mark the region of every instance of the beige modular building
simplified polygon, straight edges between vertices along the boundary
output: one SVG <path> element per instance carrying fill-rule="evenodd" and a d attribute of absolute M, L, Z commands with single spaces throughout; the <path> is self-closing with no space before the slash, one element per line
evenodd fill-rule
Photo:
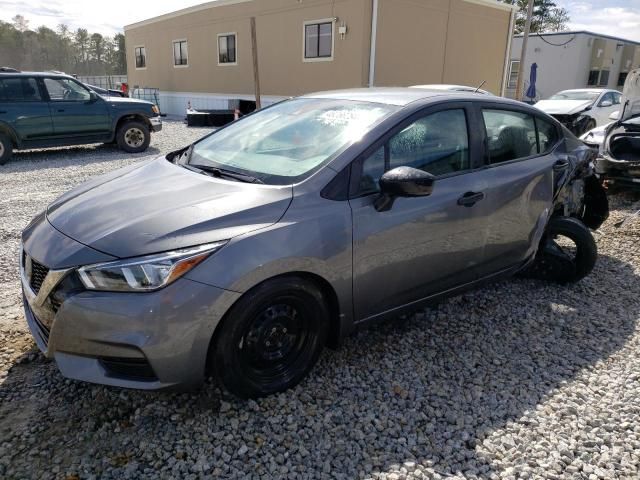
<path fill-rule="evenodd" d="M 420 84 L 445 83 L 480 86 L 497 94 L 505 93 L 515 8 L 493 0 L 218 0 L 125 26 L 129 86 L 160 89 L 160 108 L 168 114 L 184 114 L 188 104 L 200 109 L 226 109 L 230 99 L 254 100 L 254 67 L 250 18 L 256 18 L 257 55 L 263 105 L 288 97 L 321 90 L 373 86 L 406 86 Z"/>

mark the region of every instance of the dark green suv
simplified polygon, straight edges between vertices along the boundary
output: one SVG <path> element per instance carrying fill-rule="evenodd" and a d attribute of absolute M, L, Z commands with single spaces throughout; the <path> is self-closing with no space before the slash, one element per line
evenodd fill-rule
<path fill-rule="evenodd" d="M 8 71 L 0 71 L 0 164 L 6 163 L 11 157 L 14 149 L 24 149 L 97 143 L 115 143 L 126 152 L 137 153 L 146 150 L 150 142 L 150 131 L 161 131 L 162 123 L 158 107 L 150 102 L 130 98 L 112 97 L 102 97 L 72 77 L 63 74 Z"/>

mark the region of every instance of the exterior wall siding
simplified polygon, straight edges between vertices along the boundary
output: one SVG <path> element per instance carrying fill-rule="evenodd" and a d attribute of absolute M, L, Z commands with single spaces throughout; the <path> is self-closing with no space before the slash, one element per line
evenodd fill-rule
<path fill-rule="evenodd" d="M 252 98 L 254 86 L 250 30 L 250 17 L 256 17 L 261 89 L 262 95 L 272 100 L 316 91 L 368 86 L 371 34 L 372 0 L 254 0 L 242 1 L 169 15 L 125 27 L 129 86 L 157 88 L 161 91 L 161 107 L 168 113 L 184 113 L 186 102 L 191 101 L 194 108 L 212 108 L 232 98 Z M 507 46 L 510 12 L 497 4 L 481 4 L 483 0 L 379 0 L 375 86 L 403 86 L 428 83 L 454 83 L 477 85 L 486 80 L 485 89 L 500 93 Z M 306 62 L 303 58 L 304 21 L 335 19 L 333 60 Z M 237 36 L 237 61 L 235 65 L 218 65 L 217 35 L 234 31 Z M 188 43 L 188 66 L 173 67 L 172 40 L 186 39 Z M 142 69 L 136 69 L 134 48 L 145 46 L 146 66 Z M 337 28 L 347 26 L 346 38 L 341 38 Z"/>

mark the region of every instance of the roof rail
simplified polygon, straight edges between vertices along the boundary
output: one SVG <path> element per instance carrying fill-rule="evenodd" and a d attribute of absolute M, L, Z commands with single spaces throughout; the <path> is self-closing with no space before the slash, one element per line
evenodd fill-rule
<path fill-rule="evenodd" d="M 0 73 L 19 73 L 20 71 L 14 68 L 2 66 L 1 68 L 0 66 Z"/>

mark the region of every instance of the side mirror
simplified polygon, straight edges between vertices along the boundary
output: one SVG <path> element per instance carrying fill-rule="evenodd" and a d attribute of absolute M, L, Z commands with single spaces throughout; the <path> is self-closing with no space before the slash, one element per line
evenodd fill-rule
<path fill-rule="evenodd" d="M 396 198 L 401 197 L 415 197 L 428 196 L 432 193 L 435 180 L 434 176 L 428 172 L 410 167 L 402 166 L 391 170 L 387 172 L 381 177 L 379 182 L 381 191 L 381 195 L 376 200 L 374 204 L 375 208 L 380 212 L 387 211 L 391 209 Z"/>
<path fill-rule="evenodd" d="M 90 91 L 89 103 L 92 103 L 98 100 L 99 97 L 97 93 L 93 91 Z"/>
<path fill-rule="evenodd" d="M 613 104 L 613 102 L 609 100 L 603 100 L 599 105 L 599 106 L 604 108 L 611 107 Z"/>
<path fill-rule="evenodd" d="M 616 111 L 612 113 L 611 113 L 608 118 L 612 120 L 618 120 L 620 116 L 620 111 Z"/>

